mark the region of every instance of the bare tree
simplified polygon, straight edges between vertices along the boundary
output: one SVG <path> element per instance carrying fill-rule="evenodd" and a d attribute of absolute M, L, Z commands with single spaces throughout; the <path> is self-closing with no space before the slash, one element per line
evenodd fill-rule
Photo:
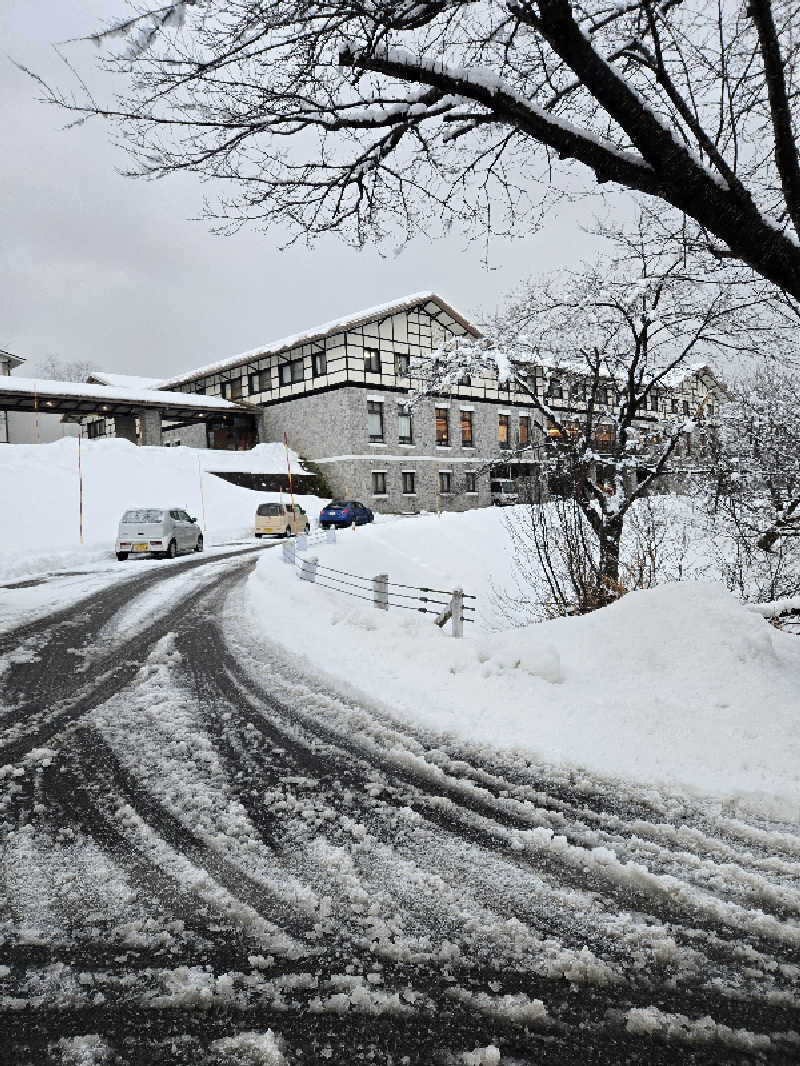
<path fill-rule="evenodd" d="M 718 531 L 733 548 L 723 560 L 729 584 L 746 597 L 765 600 L 797 593 L 800 587 L 800 412 L 797 403 L 799 375 L 764 364 L 736 384 L 734 402 L 727 404 L 714 439 L 712 474 L 713 508 L 721 525 Z"/>
<path fill-rule="evenodd" d="M 67 381 L 85 382 L 87 378 L 95 368 L 94 364 L 89 360 L 66 361 L 52 355 L 44 358 L 36 364 L 37 373 L 40 378 Z"/>
<path fill-rule="evenodd" d="M 584 522 L 597 547 L 597 560 L 568 560 L 566 570 L 579 576 L 572 583 L 579 601 L 597 606 L 620 593 L 620 546 L 625 520 L 633 504 L 659 485 L 680 447 L 718 400 L 708 390 L 691 409 L 687 400 L 673 406 L 677 388 L 692 371 L 693 364 L 721 351 L 753 353 L 761 342 L 780 334 L 781 322 L 773 302 L 733 276 L 707 283 L 685 271 L 683 260 L 654 255 L 643 237 L 630 239 L 622 255 L 576 273 L 565 272 L 527 286 L 486 329 L 483 340 L 457 339 L 433 362 L 417 361 L 418 396 L 449 391 L 466 375 L 496 374 L 528 399 L 537 416 L 539 430 L 537 462 L 545 478 L 559 478 L 582 518 L 569 515 L 562 531 L 564 543 L 580 547 L 588 542 Z M 527 443 L 519 458 L 531 458 Z M 534 515 L 534 530 L 544 528 Z"/>
<path fill-rule="evenodd" d="M 74 94 L 46 88 L 47 99 L 70 108 L 78 121 L 95 114 L 120 122 L 137 159 L 136 172 L 158 176 L 185 169 L 225 182 L 233 192 L 217 209 L 217 218 L 234 226 L 250 218 L 268 227 L 289 222 L 302 236 L 337 229 L 359 242 L 395 231 L 398 218 L 409 233 L 436 214 L 445 225 L 482 223 L 519 232 L 527 214 L 528 194 L 542 178 L 586 167 L 598 184 L 613 183 L 673 208 L 668 223 L 675 234 L 719 258 L 737 258 L 794 298 L 800 298 L 800 173 L 794 111 L 798 94 L 798 14 L 794 0 L 629 0 L 619 3 L 602 0 L 273 0 L 165 0 L 158 6 L 138 0 L 130 17 L 93 34 L 112 70 L 128 77 L 128 91 L 116 101 L 95 100 L 82 82 Z"/>

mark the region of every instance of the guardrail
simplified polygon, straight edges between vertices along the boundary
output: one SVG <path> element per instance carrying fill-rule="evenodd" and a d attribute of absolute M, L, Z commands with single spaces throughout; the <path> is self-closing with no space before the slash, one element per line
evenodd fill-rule
<path fill-rule="evenodd" d="M 463 622 L 475 622 L 475 606 L 465 601 L 478 599 L 459 588 L 445 590 L 390 581 L 388 574 L 366 576 L 320 564 L 317 556 L 303 556 L 309 545 L 323 542 L 336 544 L 336 530 L 327 530 L 286 540 L 283 544 L 283 561 L 295 567 L 298 578 L 369 603 L 379 610 L 402 609 L 434 615 L 434 622 L 442 628 L 448 621 L 452 622 L 452 635 L 457 638 L 463 637 Z"/>

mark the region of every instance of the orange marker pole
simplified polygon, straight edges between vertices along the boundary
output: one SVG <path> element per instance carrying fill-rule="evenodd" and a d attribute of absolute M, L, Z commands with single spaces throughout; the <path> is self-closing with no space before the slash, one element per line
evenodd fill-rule
<path fill-rule="evenodd" d="M 289 489 L 292 506 L 294 531 L 296 535 L 297 518 L 294 507 L 295 503 L 294 498 L 292 482 L 290 458 L 289 459 L 288 438 L 286 432 L 283 433 L 286 455 Z"/>
<path fill-rule="evenodd" d="M 78 466 L 79 488 L 79 528 L 80 544 L 83 545 L 83 485 L 82 476 L 81 453 L 81 438 L 79 434 L 78 439 Z"/>

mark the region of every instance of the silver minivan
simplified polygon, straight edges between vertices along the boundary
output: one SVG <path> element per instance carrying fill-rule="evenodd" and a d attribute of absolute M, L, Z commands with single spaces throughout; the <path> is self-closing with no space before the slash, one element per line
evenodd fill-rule
<path fill-rule="evenodd" d="M 137 508 L 126 511 L 121 518 L 116 543 L 116 554 L 119 561 L 127 559 L 130 553 L 140 554 L 149 553 L 155 556 L 173 558 L 181 551 L 203 551 L 203 535 L 194 518 L 181 509 Z"/>

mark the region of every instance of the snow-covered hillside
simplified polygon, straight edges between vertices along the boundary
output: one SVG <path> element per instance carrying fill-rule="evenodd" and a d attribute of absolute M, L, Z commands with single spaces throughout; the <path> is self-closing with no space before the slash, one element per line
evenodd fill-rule
<path fill-rule="evenodd" d="M 459 642 L 433 624 L 431 617 L 404 610 L 378 611 L 362 600 L 303 581 L 273 551 L 261 559 L 247 586 L 251 620 L 271 639 L 277 639 L 343 684 L 365 693 L 389 711 L 470 742 L 527 750 L 538 760 L 570 763 L 603 773 L 656 783 L 667 782 L 726 797 L 793 820 L 800 814 L 800 640 L 777 631 L 715 583 L 688 582 L 632 593 L 607 609 L 586 616 L 504 629 L 501 606 L 493 590 L 513 587 L 514 560 L 503 515 L 494 509 L 442 516 L 421 516 L 338 534 L 336 545 L 314 544 L 309 550 L 324 566 L 367 577 L 388 572 L 391 581 L 447 589 L 460 585 L 478 597 L 477 621 Z M 280 629 L 273 626 L 275 599 L 282 602 Z"/>
<path fill-rule="evenodd" d="M 125 509 L 138 506 L 180 507 L 192 514 L 205 529 L 207 543 L 251 533 L 256 505 L 273 496 L 240 488 L 209 474 L 208 470 L 230 470 L 263 473 L 286 473 L 286 455 L 282 444 L 262 444 L 247 452 L 230 452 L 183 448 L 139 448 L 124 440 L 82 441 L 81 462 L 83 477 L 83 550 L 79 544 L 78 440 L 71 438 L 44 445 L 3 445 L 0 451 L 0 500 L 4 501 L 0 523 L 0 579 L 40 572 L 45 567 L 83 566 L 99 554 L 111 553 L 120 516 Z M 315 519 L 320 505 L 316 498 L 299 496 L 298 500 Z M 290 452 L 293 473 L 302 470 L 296 456 Z"/>

